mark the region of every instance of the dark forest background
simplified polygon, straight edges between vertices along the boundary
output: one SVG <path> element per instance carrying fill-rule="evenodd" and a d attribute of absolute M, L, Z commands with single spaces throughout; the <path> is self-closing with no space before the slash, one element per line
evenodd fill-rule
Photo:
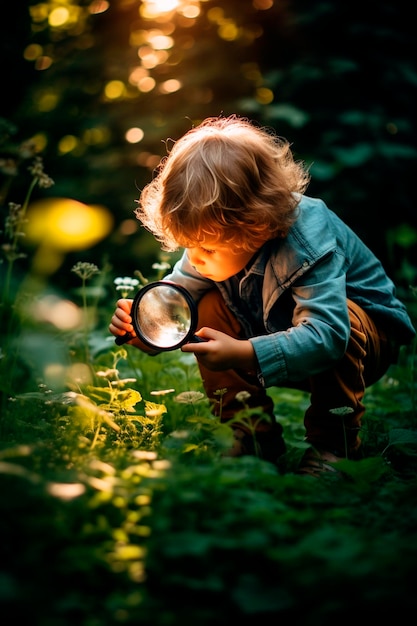
<path fill-rule="evenodd" d="M 343 2 L 320 0 L 234 0 L 179 3 L 177 9 L 152 16 L 149 12 L 155 4 L 138 0 L 85 0 L 32 2 L 20 0 L 8 4 L 8 17 L 2 16 L 0 47 L 3 69 L 0 108 L 0 172 L 2 211 L 6 212 L 8 201 L 23 202 L 29 176 L 21 160 L 21 143 L 33 137 L 42 155 L 45 170 L 55 183 L 49 190 L 35 190 L 34 196 L 71 198 L 87 204 L 104 205 L 114 218 L 111 233 L 90 249 L 68 251 L 58 271 L 49 278 L 63 286 L 75 279 L 69 270 L 77 260 L 110 265 L 112 275 L 132 275 L 137 268 L 145 274 L 159 257 L 159 246 L 134 221 L 135 202 L 166 148 L 166 138 L 175 139 L 208 115 L 239 113 L 270 127 L 291 141 L 296 156 L 311 167 L 312 180 L 308 194 L 322 197 L 337 214 L 356 230 L 381 259 L 405 299 L 410 285 L 416 285 L 417 220 L 415 203 L 416 159 L 416 101 L 417 79 L 415 29 L 404 0 L 391 1 Z M 135 69 L 155 86 L 146 92 L 131 81 Z M 130 144 L 124 135 L 133 126 L 143 130 L 143 140 Z M 169 47 L 156 49 L 154 34 L 171 37 Z M 53 19 L 54 9 L 67 9 L 68 20 Z M 170 79 L 180 81 L 181 88 L 166 93 Z M 148 60 L 154 52 L 158 56 L 153 68 Z M 10 172 L 10 158 L 20 166 Z M 190 8 L 196 12 L 196 17 L 188 17 Z"/>

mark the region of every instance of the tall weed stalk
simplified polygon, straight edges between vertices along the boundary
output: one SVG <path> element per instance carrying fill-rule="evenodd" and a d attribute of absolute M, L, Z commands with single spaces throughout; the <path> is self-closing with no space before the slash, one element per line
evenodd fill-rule
<path fill-rule="evenodd" d="M 26 258 L 26 253 L 22 250 L 21 243 L 25 236 L 25 226 L 27 222 L 27 211 L 35 186 L 46 189 L 52 186 L 54 182 L 44 171 L 42 157 L 33 154 L 34 147 L 26 143 L 20 152 L 27 158 L 34 156 L 28 168 L 32 178 L 22 204 L 9 202 L 2 232 L 2 240 L 0 249 L 2 253 L 1 264 L 5 264 L 5 270 L 1 272 L 3 285 L 1 293 L 0 310 L 0 334 L 1 338 L 0 355 L 0 372 L 1 414 L 3 415 L 8 396 L 13 393 L 18 353 L 16 346 L 18 342 L 20 328 L 17 301 L 25 296 L 18 289 L 19 280 L 14 275 L 16 264 L 20 259 Z M 6 195 L 3 188 L 2 196 Z M 9 190 L 9 184 L 4 186 Z"/>

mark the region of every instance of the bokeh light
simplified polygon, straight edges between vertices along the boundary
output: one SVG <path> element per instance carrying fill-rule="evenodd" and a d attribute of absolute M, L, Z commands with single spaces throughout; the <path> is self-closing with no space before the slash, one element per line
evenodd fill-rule
<path fill-rule="evenodd" d="M 144 0 L 140 7 L 140 15 L 147 19 L 152 19 L 160 15 L 165 13 L 169 13 L 176 10 L 180 4 L 180 0 Z"/>
<path fill-rule="evenodd" d="M 82 311 L 74 302 L 61 298 L 56 295 L 49 294 L 41 297 L 33 303 L 32 312 L 33 317 L 39 321 L 50 323 L 60 330 L 71 330 L 80 326 L 82 322 Z"/>
<path fill-rule="evenodd" d="M 104 91 L 106 98 L 110 100 L 114 100 L 123 97 L 125 94 L 125 86 L 123 82 L 119 80 L 112 80 L 106 84 Z"/>
<path fill-rule="evenodd" d="M 113 219 L 110 212 L 104 206 L 96 205 L 88 205 L 72 199 L 64 198 L 47 198 L 31 203 L 28 212 L 27 239 L 31 243 L 43 243 L 59 250 L 66 251 L 80 250 L 91 247 L 97 243 L 109 233 L 113 225 Z"/>
<path fill-rule="evenodd" d="M 36 201 L 29 206 L 26 236 L 29 244 L 34 244 L 38 246 L 33 262 L 33 269 L 36 274 L 51 275 L 60 267 L 64 257 L 64 253 L 90 248 L 107 236 L 113 227 L 114 220 L 111 213 L 106 207 L 98 205 L 90 205 L 68 198 L 47 198 Z"/>
<path fill-rule="evenodd" d="M 128 129 L 125 134 L 126 141 L 129 143 L 136 143 L 140 142 L 143 138 L 144 136 L 144 132 L 141 128 L 135 127 Z"/>

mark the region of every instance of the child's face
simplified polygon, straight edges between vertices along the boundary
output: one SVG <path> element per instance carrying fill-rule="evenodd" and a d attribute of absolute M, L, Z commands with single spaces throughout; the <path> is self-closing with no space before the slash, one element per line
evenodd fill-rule
<path fill-rule="evenodd" d="M 217 282 L 221 282 L 240 272 L 247 264 L 254 255 L 254 251 L 250 252 L 244 251 L 231 251 L 230 247 L 217 244 L 210 245 L 208 242 L 204 247 L 187 248 L 187 254 L 190 262 L 195 269 L 204 277 Z"/>

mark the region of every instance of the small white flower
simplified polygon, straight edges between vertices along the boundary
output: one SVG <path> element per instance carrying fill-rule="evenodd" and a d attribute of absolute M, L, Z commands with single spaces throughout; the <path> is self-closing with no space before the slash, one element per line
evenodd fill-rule
<path fill-rule="evenodd" d="M 345 406 L 346 407 L 341 407 L 332 409 L 331 408 L 329 412 L 336 415 L 346 415 L 354 412 L 353 408 Z"/>
<path fill-rule="evenodd" d="M 239 392 L 235 395 L 235 399 L 239 402 L 244 403 L 251 397 L 251 395 L 248 391 L 244 390 Z"/>
<path fill-rule="evenodd" d="M 169 263 L 165 262 L 160 262 L 162 263 L 155 263 L 152 265 L 152 269 L 160 270 L 163 271 L 169 269 L 170 269 L 171 265 Z"/>
<path fill-rule="evenodd" d="M 192 404 L 202 401 L 205 397 L 203 393 L 196 391 L 190 391 L 186 392 L 183 392 L 176 396 L 175 399 L 177 403 Z"/>

